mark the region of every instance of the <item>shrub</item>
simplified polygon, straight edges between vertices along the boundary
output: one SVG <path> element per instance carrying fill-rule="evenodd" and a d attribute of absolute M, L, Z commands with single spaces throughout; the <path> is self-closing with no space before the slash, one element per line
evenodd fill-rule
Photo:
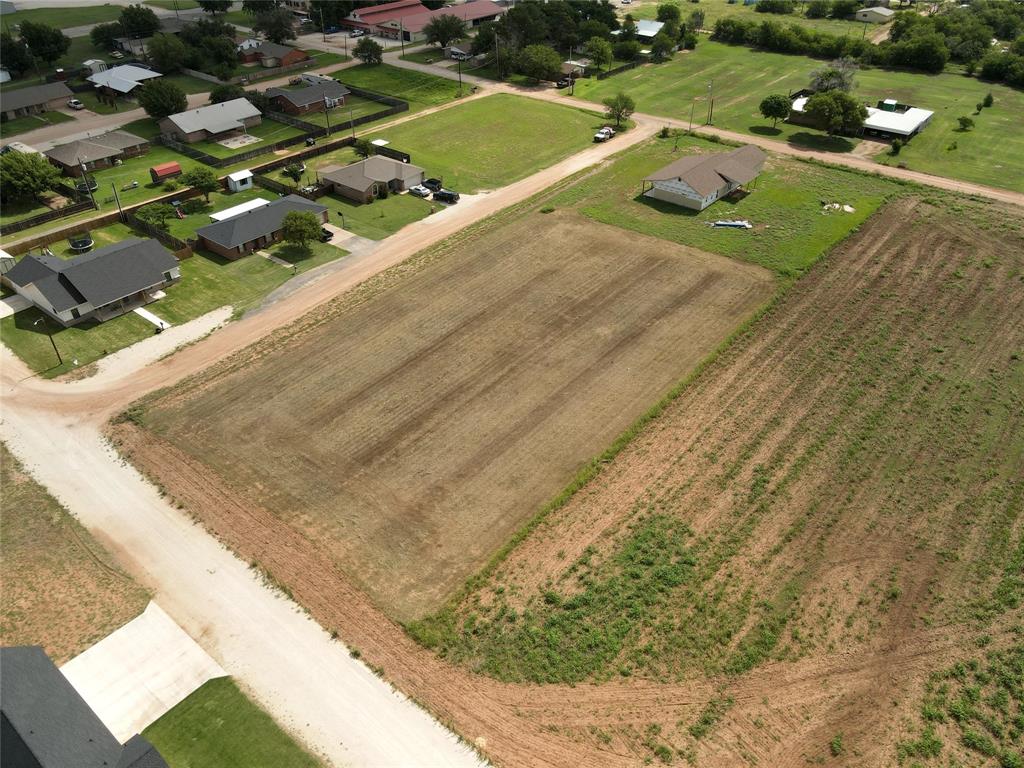
<path fill-rule="evenodd" d="M 172 178 L 165 181 L 162 186 L 165 191 L 175 191 L 180 187 L 180 183 L 176 179 Z"/>
<path fill-rule="evenodd" d="M 898 138 L 897 138 L 892 141 L 891 145 L 890 154 L 894 156 L 899 154 L 901 150 L 904 145 L 904 141 Z"/>
<path fill-rule="evenodd" d="M 974 127 L 974 122 L 972 118 L 966 116 L 962 116 L 958 118 L 959 130 L 966 132 L 967 131 Z"/>

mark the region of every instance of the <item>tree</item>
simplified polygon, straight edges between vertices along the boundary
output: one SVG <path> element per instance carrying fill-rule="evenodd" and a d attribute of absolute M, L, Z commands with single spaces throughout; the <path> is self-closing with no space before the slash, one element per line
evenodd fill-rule
<path fill-rule="evenodd" d="M 366 64 L 381 64 L 383 60 L 383 47 L 375 41 L 368 37 L 362 37 L 353 49 L 353 55 Z"/>
<path fill-rule="evenodd" d="M 167 230 L 166 220 L 175 214 L 175 210 L 173 206 L 163 203 L 153 203 L 143 206 L 136 210 L 134 215 L 145 223 L 160 229 Z"/>
<path fill-rule="evenodd" d="M 790 102 L 788 97 L 780 94 L 774 94 L 765 97 L 760 103 L 759 108 L 761 115 L 767 119 L 773 119 L 773 129 L 779 119 L 784 119 L 788 116 L 790 109 Z"/>
<path fill-rule="evenodd" d="M 11 151 L 0 155 L 0 195 L 4 200 L 13 199 L 30 199 L 51 188 L 60 181 L 61 172 L 40 154 Z"/>
<path fill-rule="evenodd" d="M 219 13 L 224 13 L 228 11 L 232 4 L 232 0 L 198 0 L 198 5 L 203 11 L 212 15 Z"/>
<path fill-rule="evenodd" d="M 285 216 L 282 223 L 282 233 L 285 241 L 296 245 L 304 249 L 308 249 L 308 242 L 319 238 L 321 231 L 321 222 L 313 212 L 303 211 L 290 211 Z"/>
<path fill-rule="evenodd" d="M 635 110 L 635 102 L 629 95 L 620 91 L 617 95 L 603 100 L 603 103 L 606 108 L 606 118 L 610 120 L 614 119 L 616 123 L 616 127 L 620 127 L 622 121 L 628 119 Z"/>
<path fill-rule="evenodd" d="M 606 68 L 613 62 L 613 50 L 610 42 L 600 37 L 593 37 L 586 43 L 585 50 L 586 54 L 593 64 L 599 68 Z"/>
<path fill-rule="evenodd" d="M 804 110 L 808 117 L 827 130 L 830 135 L 841 133 L 855 134 L 862 129 L 864 120 L 867 116 L 867 110 L 851 95 L 839 90 L 831 90 L 813 94 L 807 100 Z"/>
<path fill-rule="evenodd" d="M 138 101 L 149 116 L 158 120 L 169 115 L 185 111 L 187 107 L 187 96 L 179 86 L 163 78 L 155 78 L 146 81 L 139 89 Z"/>
<path fill-rule="evenodd" d="M 324 28 L 339 27 L 344 18 L 350 14 L 357 4 L 356 0 L 309 0 L 309 6 L 308 15 L 318 27 L 323 23 Z"/>
<path fill-rule="evenodd" d="M 849 94 L 855 87 L 855 76 L 858 68 L 856 62 L 850 58 L 843 58 L 833 61 L 827 66 L 812 72 L 810 85 L 811 89 L 817 92 L 833 90 L 839 90 Z"/>
<path fill-rule="evenodd" d="M 281 4 L 281 0 L 243 0 L 241 10 L 245 13 L 251 16 L 256 16 L 266 12 L 276 10 Z"/>
<path fill-rule="evenodd" d="M 188 50 L 185 44 L 177 36 L 165 34 L 157 34 L 147 44 L 149 56 L 158 68 L 165 73 L 171 73 L 180 70 L 184 64 L 184 60 Z"/>
<path fill-rule="evenodd" d="M 965 132 L 973 128 L 975 124 L 972 118 L 966 116 L 962 116 L 958 118 L 959 130 Z"/>
<path fill-rule="evenodd" d="M 697 31 L 703 28 L 705 20 L 705 13 L 702 9 L 691 12 L 688 24 L 688 28 L 693 31 Z"/>
<path fill-rule="evenodd" d="M 221 189 L 221 184 L 215 173 L 210 168 L 203 166 L 197 166 L 183 173 L 180 179 L 184 185 L 202 192 L 207 203 L 209 202 L 209 194 Z"/>
<path fill-rule="evenodd" d="M 21 24 L 20 37 L 33 56 L 51 65 L 65 55 L 71 44 L 71 39 L 58 30 L 43 24 L 35 23 L 26 21 Z"/>
<path fill-rule="evenodd" d="M 681 21 L 681 11 L 678 5 L 674 3 L 666 3 L 657 6 L 657 20 L 664 23 L 673 22 L 679 24 Z"/>
<path fill-rule="evenodd" d="M 609 39 L 611 31 L 607 25 L 600 21 L 593 19 L 588 19 L 579 25 L 578 30 L 578 36 L 580 40 L 589 40 L 594 37 L 598 37 L 605 40 Z"/>
<path fill-rule="evenodd" d="M 90 31 L 90 39 L 94 46 L 106 50 L 111 50 L 115 45 L 115 39 L 124 35 L 124 32 L 119 22 L 111 22 L 94 26 Z"/>
<path fill-rule="evenodd" d="M 120 24 L 124 35 L 141 38 L 150 37 L 160 29 L 160 21 L 152 9 L 139 5 L 129 5 L 122 9 L 120 16 Z"/>
<path fill-rule="evenodd" d="M 15 39 L 6 32 L 1 32 L 0 37 L 0 59 L 3 63 L 3 67 L 17 76 L 25 72 L 31 67 L 31 57 L 25 43 Z"/>
<path fill-rule="evenodd" d="M 616 43 L 613 48 L 614 56 L 618 59 L 624 61 L 631 61 L 639 57 L 642 47 L 640 43 L 635 41 L 624 41 Z"/>
<path fill-rule="evenodd" d="M 303 166 L 297 163 L 290 163 L 283 169 L 283 173 L 297 183 L 298 183 L 301 178 L 303 171 Z"/>
<path fill-rule="evenodd" d="M 696 48 L 698 40 L 698 35 L 693 31 L 688 30 L 684 33 L 682 41 L 683 48 L 689 50 L 693 50 Z"/>
<path fill-rule="evenodd" d="M 279 8 L 271 11 L 262 13 L 255 17 L 252 29 L 257 32 L 262 33 L 268 40 L 281 45 L 287 40 L 296 39 L 293 25 L 294 17 L 287 9 Z"/>
<path fill-rule="evenodd" d="M 228 83 L 226 84 L 215 86 L 210 90 L 210 104 L 220 103 L 246 97 L 247 93 L 241 85 Z"/>
<path fill-rule="evenodd" d="M 443 14 L 432 19 L 422 28 L 427 44 L 436 44 L 443 48 L 456 41 L 466 37 L 467 29 L 465 21 L 457 16 L 449 14 Z"/>
<path fill-rule="evenodd" d="M 524 47 L 517 59 L 517 68 L 520 73 L 532 78 L 536 81 L 549 78 L 560 70 L 561 64 L 561 58 L 554 49 L 547 45 L 535 44 Z"/>
<path fill-rule="evenodd" d="M 361 138 L 356 140 L 352 146 L 357 155 L 364 158 L 368 158 L 374 153 L 374 149 L 369 139 Z"/>
<path fill-rule="evenodd" d="M 652 58 L 656 61 L 662 61 L 672 56 L 675 46 L 672 39 L 661 30 L 653 39 L 651 45 L 651 50 Z"/>
<path fill-rule="evenodd" d="M 810 0 L 805 7 L 805 16 L 808 18 L 825 18 L 830 15 L 832 8 L 832 4 L 831 0 Z"/>
<path fill-rule="evenodd" d="M 994 99 L 992 94 L 990 91 L 984 98 L 982 103 L 984 107 L 990 107 L 994 104 Z"/>

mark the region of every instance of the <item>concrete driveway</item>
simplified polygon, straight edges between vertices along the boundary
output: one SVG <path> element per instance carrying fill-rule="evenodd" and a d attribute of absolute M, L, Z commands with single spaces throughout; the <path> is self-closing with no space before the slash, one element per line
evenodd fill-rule
<path fill-rule="evenodd" d="M 0 319 L 8 317 L 32 306 L 31 302 L 19 293 L 11 296 L 0 299 Z"/>
<path fill-rule="evenodd" d="M 210 679 L 226 676 L 224 670 L 155 603 L 151 602 L 142 614 L 61 667 L 61 671 L 109 729 L 122 742 L 139 733 Z"/>

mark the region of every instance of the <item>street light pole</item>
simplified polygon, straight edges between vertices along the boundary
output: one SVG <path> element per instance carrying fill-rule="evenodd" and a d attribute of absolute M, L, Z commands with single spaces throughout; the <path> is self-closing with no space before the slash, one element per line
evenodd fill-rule
<path fill-rule="evenodd" d="M 324 98 L 325 115 L 327 126 L 327 137 L 329 137 L 331 133 L 331 128 L 329 116 L 329 111 L 328 98 L 325 93 Z"/>
<path fill-rule="evenodd" d="M 44 329 L 48 336 L 58 360 L 59 365 L 63 365 L 63 360 L 57 347 L 54 340 L 53 335 L 45 314 L 33 323 L 33 326 L 37 326 L 42 321 Z"/>
<path fill-rule="evenodd" d="M 111 183 L 112 189 L 121 220 L 124 221 L 124 214 L 119 201 L 119 197 L 117 192 L 116 185 L 113 183 Z"/>
<path fill-rule="evenodd" d="M 459 88 L 459 96 L 461 96 L 463 92 L 462 71 L 461 73 L 462 60 L 461 55 L 458 61 L 458 66 Z"/>

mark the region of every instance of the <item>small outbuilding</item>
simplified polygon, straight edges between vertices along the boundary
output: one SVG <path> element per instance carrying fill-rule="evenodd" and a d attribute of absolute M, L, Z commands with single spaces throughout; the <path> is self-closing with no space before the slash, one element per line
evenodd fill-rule
<path fill-rule="evenodd" d="M 872 23 L 886 23 L 892 20 L 895 13 L 892 9 L 882 6 L 857 9 L 855 16 L 857 21 Z"/>
<path fill-rule="evenodd" d="M 155 165 L 149 169 L 149 172 L 153 183 L 157 183 L 181 175 L 182 171 L 180 164 L 175 161 Z"/>
<path fill-rule="evenodd" d="M 227 175 L 227 183 L 230 191 L 235 192 L 252 189 L 254 175 L 250 170 L 246 169 L 232 173 Z"/>
<path fill-rule="evenodd" d="M 729 152 L 688 156 L 675 161 L 644 178 L 644 196 L 696 210 L 703 210 L 713 203 L 756 178 L 762 170 L 766 157 L 761 149 L 753 145 L 746 145 Z"/>

